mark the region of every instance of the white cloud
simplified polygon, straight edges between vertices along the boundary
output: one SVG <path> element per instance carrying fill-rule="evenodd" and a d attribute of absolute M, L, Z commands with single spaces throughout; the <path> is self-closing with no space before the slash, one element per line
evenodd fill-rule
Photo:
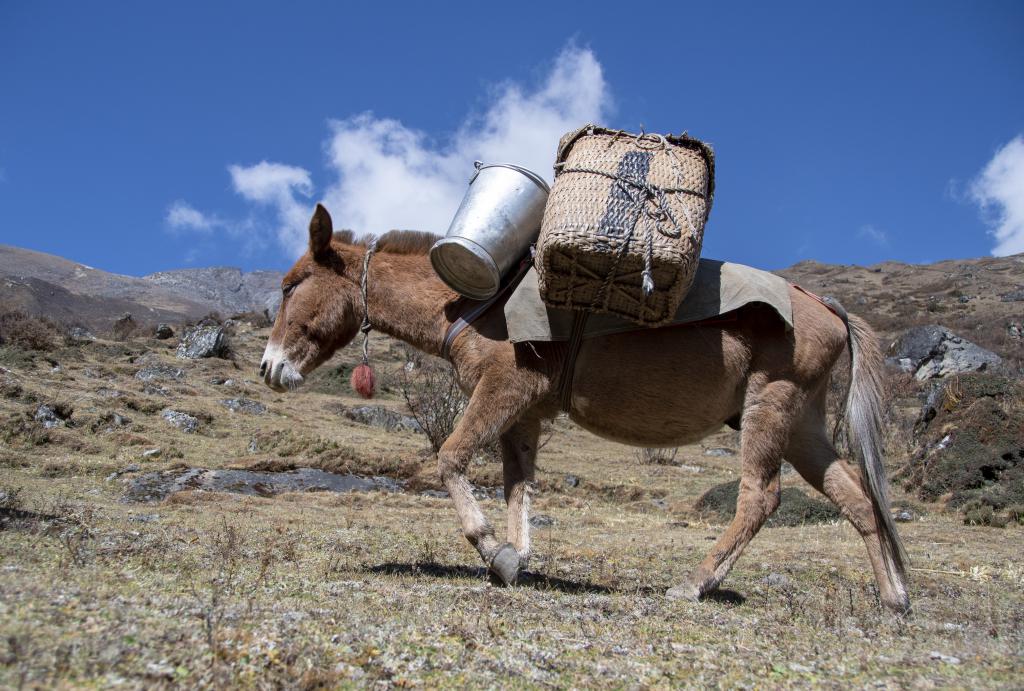
<path fill-rule="evenodd" d="M 211 217 L 196 209 L 183 200 L 177 200 L 169 206 L 164 220 L 172 230 L 188 230 L 202 232 L 208 232 L 221 223 L 218 219 Z"/>
<path fill-rule="evenodd" d="M 1024 138 L 1018 135 L 999 150 L 971 184 L 970 189 L 971 197 L 980 207 L 986 218 L 986 222 L 993 227 L 991 233 L 995 236 L 996 244 L 991 251 L 994 256 L 1003 256 L 1024 252 Z"/>
<path fill-rule="evenodd" d="M 858 230 L 858 236 L 863 239 L 869 240 L 880 247 L 887 247 L 889 243 L 888 235 L 885 231 L 871 224 L 864 224 Z"/>
<path fill-rule="evenodd" d="M 612 102 L 600 65 L 591 50 L 570 45 L 558 55 L 550 72 L 533 90 L 509 81 L 492 89 L 482 110 L 471 114 L 445 138 L 436 140 L 398 120 L 378 117 L 369 112 L 330 122 L 330 133 L 325 145 L 329 182 L 318 194 L 332 214 L 337 229 L 348 228 L 360 233 L 381 233 L 398 227 L 444 233 L 466 190 L 474 160 L 516 163 L 551 179 L 556 146 L 562 134 L 585 123 L 605 120 Z M 234 190 L 251 203 L 274 210 L 273 233 L 281 247 L 294 256 L 304 251 L 315 189 L 309 170 L 282 163 L 263 161 L 252 166 L 229 165 Z M 228 221 L 206 215 L 183 202 L 176 202 L 168 211 L 168 226 L 204 232 L 216 226 L 253 247 L 264 235 L 267 224 L 258 221 L 260 210 L 243 221 Z"/>
<path fill-rule="evenodd" d="M 558 56 L 551 72 L 538 88 L 531 91 L 509 82 L 495 89 L 489 105 L 478 115 L 468 117 L 451 137 L 448 145 L 432 143 L 425 134 L 392 119 L 376 118 L 371 112 L 331 123 L 332 135 L 327 144 L 329 164 L 337 176 L 323 196 L 337 226 L 375 234 L 395 228 L 411 228 L 443 233 L 460 203 L 472 170 L 472 161 L 517 163 L 551 179 L 556 145 L 562 134 L 587 122 L 603 120 L 612 104 L 600 64 L 590 50 L 570 46 Z"/>
<path fill-rule="evenodd" d="M 235 191 L 250 201 L 274 207 L 277 215 L 276 238 L 282 246 L 295 255 L 301 254 L 306 245 L 306 227 L 310 213 L 308 198 L 313 194 L 313 186 L 309 172 L 302 168 L 279 163 L 262 161 L 252 166 L 229 165 L 229 170 Z M 297 194 L 306 199 L 297 200 Z"/>

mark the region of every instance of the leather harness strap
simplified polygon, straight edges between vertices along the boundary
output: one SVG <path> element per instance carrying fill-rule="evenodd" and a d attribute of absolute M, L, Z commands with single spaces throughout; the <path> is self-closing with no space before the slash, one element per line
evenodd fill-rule
<path fill-rule="evenodd" d="M 581 348 L 587 320 L 590 312 L 586 310 L 575 310 L 568 344 L 559 382 L 559 396 L 560 408 L 562 412 L 569 413 L 571 408 L 574 377 L 577 357 Z"/>
<path fill-rule="evenodd" d="M 485 313 L 505 296 L 517 287 L 532 266 L 530 259 L 524 259 L 521 263 L 519 268 L 506 284 L 500 288 L 496 294 L 484 301 L 479 301 L 462 298 L 460 302 L 473 305 L 466 314 L 461 315 L 449 325 L 442 343 L 441 356 L 450 362 L 451 348 L 455 340 L 468 326 Z"/>

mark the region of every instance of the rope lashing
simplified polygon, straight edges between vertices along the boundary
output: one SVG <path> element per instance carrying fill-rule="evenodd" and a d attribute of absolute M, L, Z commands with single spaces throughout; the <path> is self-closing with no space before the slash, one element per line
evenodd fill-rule
<path fill-rule="evenodd" d="M 377 242 L 374 238 L 367 247 L 363 262 L 363 270 L 360 282 L 360 290 L 364 316 L 359 330 L 363 334 L 362 351 L 362 363 L 353 370 L 351 383 L 354 389 L 365 398 L 372 397 L 375 386 L 375 377 L 369 362 L 369 334 L 373 327 L 369 318 L 368 293 L 368 272 L 370 261 L 377 247 Z"/>
<path fill-rule="evenodd" d="M 682 231 L 668 203 L 668 194 L 677 193 L 689 194 L 706 199 L 705 193 L 681 187 L 664 187 L 653 184 L 635 175 L 614 173 L 586 167 L 561 167 L 558 174 L 573 173 L 593 174 L 609 178 L 639 211 L 638 219 L 642 216 L 647 219 L 644 252 L 643 288 L 644 294 L 648 296 L 654 292 L 653 269 L 653 237 L 651 228 L 667 238 L 678 239 L 681 235 Z M 687 224 L 694 235 L 699 234 L 685 205 L 682 207 Z M 623 248 L 627 246 L 635 231 L 635 225 L 626 232 Z"/>
<path fill-rule="evenodd" d="M 367 247 L 364 257 L 363 264 L 363 270 L 360 282 L 361 297 L 364 311 L 364 316 L 360 327 L 360 331 L 363 335 L 362 352 L 362 358 L 363 364 L 368 364 L 369 359 L 368 354 L 368 349 L 369 333 L 373 329 L 369 318 L 368 297 L 368 271 L 371 258 L 376 250 L 377 240 L 373 239 Z"/>

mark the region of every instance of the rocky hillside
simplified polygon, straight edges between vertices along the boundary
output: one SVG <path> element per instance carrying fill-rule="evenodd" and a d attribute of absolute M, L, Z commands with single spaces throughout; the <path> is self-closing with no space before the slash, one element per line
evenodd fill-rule
<path fill-rule="evenodd" d="M 877 331 L 891 343 L 910 327 L 938 324 L 1018 365 L 1024 361 L 1024 341 L 1021 336 L 1024 319 L 1024 253 L 1013 256 L 944 261 L 926 265 L 918 265 L 890 262 L 867 266 L 822 264 L 814 261 L 804 261 L 777 273 L 817 294 L 836 296 L 848 310 L 867 319 Z"/>
<path fill-rule="evenodd" d="M 276 311 L 281 273 L 267 271 L 248 273 L 232 268 L 189 269 L 157 273 L 143 278 L 110 273 L 52 255 L 0 244 L 0 299 L 6 311 L 19 310 L 97 329 L 106 329 L 127 312 L 139 323 L 172 322 L 198 318 L 213 311 L 226 315 L 249 311 Z"/>
<path fill-rule="evenodd" d="M 280 288 L 282 273 L 274 271 L 256 271 L 247 273 L 232 267 L 213 267 L 159 272 L 145 276 L 143 280 L 149 281 L 173 293 L 180 295 L 189 295 L 196 299 L 220 306 L 219 311 L 226 314 L 250 311 L 261 312 L 265 309 L 275 315 L 281 301 Z"/>

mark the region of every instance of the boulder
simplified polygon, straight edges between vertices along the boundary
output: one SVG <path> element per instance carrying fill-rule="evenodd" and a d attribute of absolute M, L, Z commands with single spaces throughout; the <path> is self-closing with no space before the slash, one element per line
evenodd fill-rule
<path fill-rule="evenodd" d="M 96 340 L 96 336 L 87 329 L 80 326 L 76 326 L 69 329 L 68 334 L 69 340 L 75 343 L 88 343 Z"/>
<path fill-rule="evenodd" d="M 414 418 L 380 406 L 362 406 L 347 410 L 343 415 L 349 419 L 364 424 L 381 428 L 389 432 L 399 431 L 422 432 L 420 425 Z"/>
<path fill-rule="evenodd" d="M 172 338 L 174 335 L 174 331 L 172 327 L 165 323 L 161 323 L 155 328 L 154 337 L 157 339 L 164 340 Z"/>
<path fill-rule="evenodd" d="M 1024 285 L 1015 290 L 1001 295 L 999 299 L 1003 302 L 1015 302 L 1024 301 Z"/>
<path fill-rule="evenodd" d="M 136 373 L 135 377 L 140 380 L 145 382 L 162 381 L 181 381 L 185 376 L 184 370 L 169 365 L 157 364 L 142 368 Z"/>
<path fill-rule="evenodd" d="M 34 416 L 34 420 L 42 424 L 43 428 L 50 429 L 63 425 L 64 421 L 51 406 L 44 404 L 40 404 L 36 410 Z"/>
<path fill-rule="evenodd" d="M 228 345 L 223 326 L 210 324 L 197 326 L 190 329 L 183 336 L 177 349 L 177 357 L 183 359 L 195 359 L 215 357 L 226 357 L 228 353 Z"/>
<path fill-rule="evenodd" d="M 221 405 L 225 406 L 232 412 L 238 412 L 253 415 L 259 415 L 265 413 L 267 409 L 262 403 L 250 399 L 242 398 L 236 398 L 232 399 L 220 400 Z"/>
<path fill-rule="evenodd" d="M 904 372 L 911 373 L 920 381 L 965 372 L 983 371 L 1002 362 L 999 356 L 955 334 L 945 327 L 938 325 L 926 325 L 912 328 L 900 336 L 890 347 L 887 362 Z"/>
<path fill-rule="evenodd" d="M 199 420 L 194 416 L 178 411 L 167 409 L 162 412 L 162 418 L 171 425 L 188 434 L 193 434 L 199 431 Z"/>

